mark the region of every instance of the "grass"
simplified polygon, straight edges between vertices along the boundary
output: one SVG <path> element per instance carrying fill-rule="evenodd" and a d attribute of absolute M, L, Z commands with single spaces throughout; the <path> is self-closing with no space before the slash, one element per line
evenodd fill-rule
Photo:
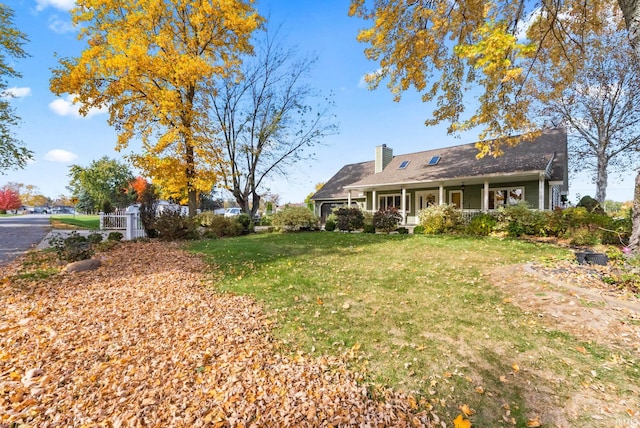
<path fill-rule="evenodd" d="M 14 275 L 3 279 L 9 281 L 13 284 L 20 286 L 47 279 L 59 273 L 61 268 L 57 260 L 55 253 L 51 251 L 28 251 L 19 269 Z M 2 279 L 0 279 L 0 283 L 3 283 Z"/>
<path fill-rule="evenodd" d="M 549 408 L 562 408 L 571 395 L 589 393 L 593 385 L 617 392 L 629 400 L 629 385 L 638 385 L 640 367 L 632 354 L 583 342 L 544 323 L 536 314 L 525 313 L 513 305 L 491 281 L 505 280 L 505 266 L 526 261 L 573 257 L 566 251 L 546 245 L 515 240 L 483 239 L 443 236 L 322 233 L 258 235 L 192 243 L 190 249 L 205 254 L 214 269 L 219 290 L 255 296 L 279 325 L 273 334 L 292 351 L 302 351 L 313 355 L 332 354 L 356 355 L 352 360 L 355 369 L 367 374 L 369 386 L 388 386 L 418 395 L 449 422 L 460 413 L 459 407 L 465 404 L 476 410 L 471 419 L 475 426 L 510 426 L 511 417 L 517 426 L 526 426 L 528 419 L 544 415 Z"/>
<path fill-rule="evenodd" d="M 53 227 L 59 229 L 84 229 L 97 230 L 100 226 L 99 222 L 100 222 L 98 215 L 54 215 L 50 217 L 50 221 Z"/>

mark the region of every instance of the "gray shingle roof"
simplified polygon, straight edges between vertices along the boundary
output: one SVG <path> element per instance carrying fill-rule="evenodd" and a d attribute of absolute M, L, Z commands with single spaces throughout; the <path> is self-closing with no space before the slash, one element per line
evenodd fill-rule
<path fill-rule="evenodd" d="M 531 141 L 524 141 L 514 147 L 504 148 L 504 155 L 496 158 L 489 156 L 476 160 L 478 150 L 473 143 L 407 154 L 395 155 L 382 172 L 374 173 L 374 161 L 346 165 L 331 178 L 311 199 L 318 200 L 346 198 L 345 186 L 370 187 L 375 185 L 429 182 L 505 174 L 536 172 L 544 171 L 550 166 L 550 180 L 566 182 L 567 166 L 566 130 L 561 128 L 546 130 L 537 138 Z M 437 165 L 427 165 L 433 156 L 441 156 Z M 404 170 L 398 168 L 403 161 L 410 161 Z"/>

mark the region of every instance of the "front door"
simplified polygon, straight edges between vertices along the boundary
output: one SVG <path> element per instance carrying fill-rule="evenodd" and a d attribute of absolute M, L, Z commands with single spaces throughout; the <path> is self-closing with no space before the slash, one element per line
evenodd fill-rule
<path fill-rule="evenodd" d="M 424 191 L 416 192 L 416 216 L 419 216 L 420 211 L 432 205 L 436 205 L 439 203 L 438 199 L 438 193 L 437 189 L 432 191 Z"/>

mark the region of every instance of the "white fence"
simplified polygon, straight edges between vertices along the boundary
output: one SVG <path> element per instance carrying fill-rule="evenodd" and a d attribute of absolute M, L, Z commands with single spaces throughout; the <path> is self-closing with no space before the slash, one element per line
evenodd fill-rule
<path fill-rule="evenodd" d="M 100 230 L 108 230 L 123 231 L 124 239 L 129 240 L 146 237 L 145 231 L 141 221 L 139 213 L 133 212 L 126 212 L 119 210 L 110 214 L 100 213 Z"/>

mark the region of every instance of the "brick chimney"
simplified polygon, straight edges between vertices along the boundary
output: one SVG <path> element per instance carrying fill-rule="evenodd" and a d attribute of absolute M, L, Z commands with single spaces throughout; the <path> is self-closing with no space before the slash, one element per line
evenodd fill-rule
<path fill-rule="evenodd" d="M 375 154 L 375 174 L 383 171 L 385 167 L 389 164 L 393 157 L 393 150 L 384 144 L 376 147 Z"/>

